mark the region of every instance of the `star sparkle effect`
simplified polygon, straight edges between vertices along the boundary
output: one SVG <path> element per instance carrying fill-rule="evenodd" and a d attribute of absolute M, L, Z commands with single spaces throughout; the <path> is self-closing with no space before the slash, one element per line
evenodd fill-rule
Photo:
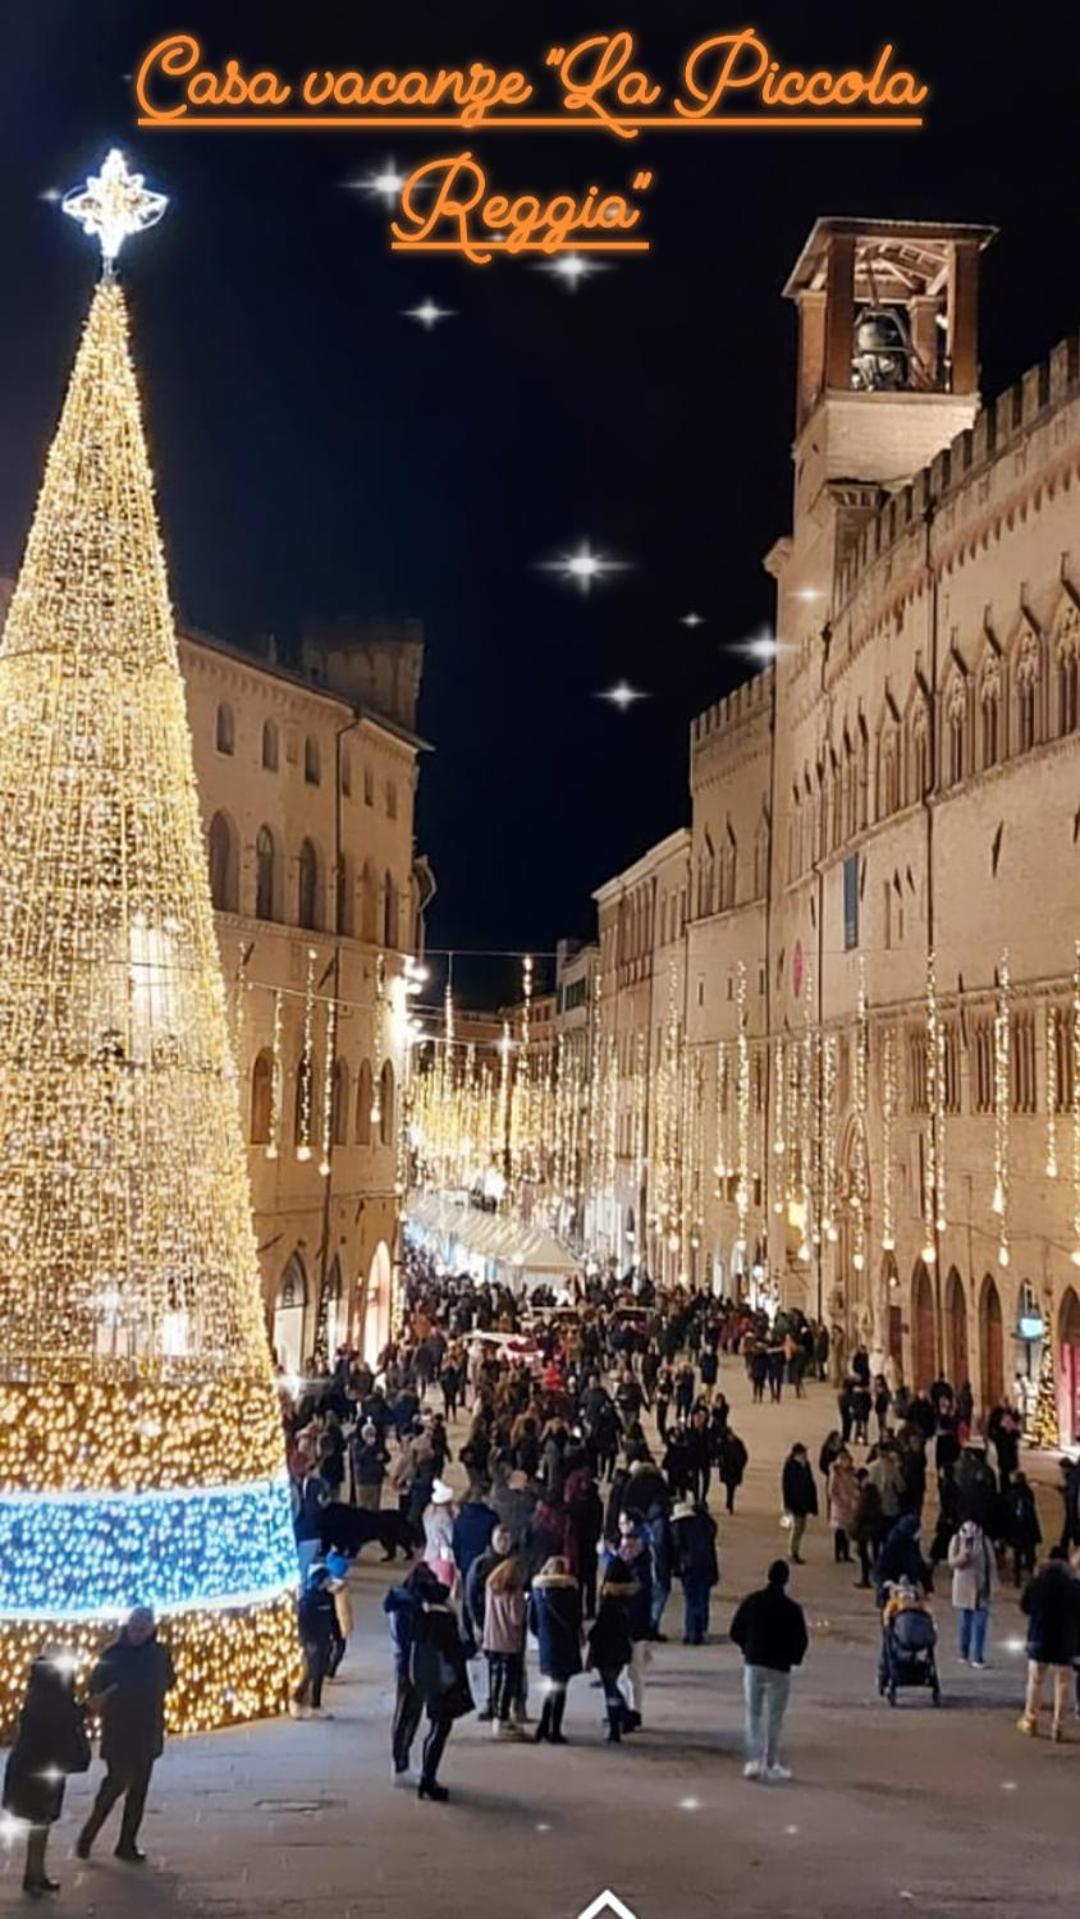
<path fill-rule="evenodd" d="M 105 271 L 109 275 L 125 239 L 154 225 L 161 219 L 168 205 L 167 196 L 146 189 L 143 174 L 130 172 L 121 150 L 114 148 L 109 151 L 98 175 L 89 174 L 84 186 L 70 190 L 61 200 L 62 211 L 80 224 L 86 233 L 99 240 Z"/>
<path fill-rule="evenodd" d="M 584 280 L 607 270 L 606 264 L 572 251 L 564 251 L 551 261 L 541 265 L 538 270 L 561 281 L 568 291 L 576 291 Z"/>
<path fill-rule="evenodd" d="M 776 636 L 766 629 L 758 633 L 736 643 L 732 650 L 763 665 L 775 662 L 780 649 Z"/>
<path fill-rule="evenodd" d="M 361 179 L 346 183 L 350 189 L 363 192 L 373 198 L 381 199 L 386 206 L 392 208 L 397 205 L 408 176 L 403 173 L 391 157 L 381 165 L 377 171 Z"/>
<path fill-rule="evenodd" d="M 583 593 L 588 593 L 594 583 L 608 575 L 627 570 L 625 563 L 593 551 L 587 539 L 583 540 L 576 551 L 565 554 L 554 560 L 541 563 L 544 570 L 556 573 L 569 582 L 576 584 Z"/>
<path fill-rule="evenodd" d="M 428 297 L 415 308 L 403 310 L 403 317 L 409 317 L 430 331 L 442 320 L 455 316 L 454 310 L 441 308 L 432 298 Z"/>
<path fill-rule="evenodd" d="M 621 712 L 626 712 L 634 704 L 649 697 L 643 690 L 633 688 L 625 679 L 596 696 L 604 700 Z"/>

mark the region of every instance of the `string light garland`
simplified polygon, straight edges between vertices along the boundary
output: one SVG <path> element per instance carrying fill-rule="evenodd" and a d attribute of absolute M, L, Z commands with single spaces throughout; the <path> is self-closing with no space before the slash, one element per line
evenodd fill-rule
<path fill-rule="evenodd" d="M 1010 1264 L 1009 1221 L 1010 1044 L 1010 986 L 1008 954 L 1004 952 L 999 966 L 994 1025 L 994 1116 L 995 1122 L 994 1181 L 990 1208 L 997 1219 L 998 1263 L 1004 1269 Z"/>
<path fill-rule="evenodd" d="M 923 1217 L 923 1245 L 921 1257 L 926 1266 L 931 1267 L 937 1263 L 938 1178 L 937 1149 L 938 1141 L 933 1087 L 936 1079 L 937 1048 L 936 1043 L 937 1017 L 936 977 L 934 955 L 930 952 L 927 959 L 927 973 L 923 1051 L 926 1105 L 928 1118 L 924 1136 L 922 1213 Z"/>
<path fill-rule="evenodd" d="M 10 1729 L 22 1699 L 29 1660 L 46 1645 L 65 1645 L 84 1669 L 131 1605 L 154 1603 L 179 1676 L 166 1708 L 173 1730 L 196 1730 L 284 1707 L 297 1670 L 294 1593 L 297 1575 L 278 1406 L 267 1346 L 246 1159 L 176 640 L 130 353 L 124 296 L 110 276 L 95 291 L 53 443 L 0 649 L 0 1181 L 0 1724 Z M 124 218 L 119 155 L 115 220 Z"/>
<path fill-rule="evenodd" d="M 853 1239 L 852 1262 L 855 1272 L 862 1274 L 866 1265 L 866 1219 L 869 1197 L 868 1174 L 868 1017 L 864 966 L 860 955 L 853 1081 L 854 1107 L 854 1122 L 852 1142 L 852 1185 Z"/>
<path fill-rule="evenodd" d="M 317 953 L 315 947 L 309 947 L 307 952 L 301 1059 L 299 1064 L 298 1111 L 295 1156 L 298 1162 L 307 1162 L 311 1157 L 314 1062 L 313 1054 L 314 1032 L 314 975 Z"/>
<path fill-rule="evenodd" d="M 784 1207 L 783 1177 L 787 1153 L 785 1134 L 785 1111 L 787 1084 L 785 1045 L 782 1037 L 774 1041 L 773 1056 L 773 1103 L 774 1109 L 772 1147 L 774 1171 L 773 1212 L 778 1215 L 783 1213 Z"/>
<path fill-rule="evenodd" d="M 324 1065 L 322 1095 L 321 1151 L 319 1167 L 320 1176 L 325 1179 L 330 1175 L 333 1138 L 337 1009 L 335 1000 L 330 999 L 326 1005 L 325 1024 Z"/>
<path fill-rule="evenodd" d="M 280 1145 L 283 1077 L 282 1042 L 283 1022 L 283 1004 L 281 992 L 275 992 L 273 1001 L 271 1053 L 270 1109 L 265 1157 L 273 1161 L 279 1157 Z"/>
<path fill-rule="evenodd" d="M 1046 1061 L 1045 1084 L 1046 1116 L 1046 1147 L 1045 1174 L 1048 1179 L 1057 1180 L 1059 1169 L 1057 1142 L 1057 1110 L 1060 1097 L 1058 1063 L 1058 1009 L 1052 1004 L 1047 1004 L 1045 1019 L 1045 1047 Z"/>
<path fill-rule="evenodd" d="M 373 1029 L 373 1059 L 371 1123 L 374 1138 L 378 1138 L 382 1123 L 382 1100 L 385 1041 L 386 963 L 384 952 L 380 951 L 375 958 L 376 993 Z M 449 985 L 447 991 L 445 1064 L 450 1061 L 453 1042 L 453 1009 Z"/>
<path fill-rule="evenodd" d="M 741 961 L 738 968 L 737 993 L 738 1033 L 737 1038 L 737 1091 L 738 1159 L 736 1193 L 736 1206 L 739 1239 L 745 1244 L 747 1238 L 750 1201 L 750 1119 L 751 1085 L 750 1050 L 748 1036 L 747 981 L 746 965 Z"/>
<path fill-rule="evenodd" d="M 835 1243 L 839 1237 L 835 1214 L 835 1184 L 837 1073 L 838 1042 L 835 1034 L 829 1033 L 823 1037 L 821 1050 L 822 1070 L 822 1162 L 821 1185 L 821 1229 L 827 1243 Z"/>
<path fill-rule="evenodd" d="M 898 1086 L 895 1030 L 888 1026 L 883 1034 L 882 1089 L 882 1250 L 887 1253 L 895 1252 L 895 1227 L 893 1157 L 893 1131 L 898 1108 Z"/>

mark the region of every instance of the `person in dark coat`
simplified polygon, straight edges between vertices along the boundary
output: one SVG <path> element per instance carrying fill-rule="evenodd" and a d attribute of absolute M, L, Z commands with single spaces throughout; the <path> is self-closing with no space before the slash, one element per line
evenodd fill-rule
<path fill-rule="evenodd" d="M 323 1714 L 322 1697 L 323 1684 L 331 1672 L 338 1640 L 337 1612 L 329 1569 L 324 1561 L 319 1560 L 310 1568 L 298 1601 L 298 1627 L 305 1668 L 303 1677 L 290 1702 L 290 1713 L 297 1718 Z"/>
<path fill-rule="evenodd" d="M 604 1517 L 603 1506 L 591 1471 L 586 1465 L 574 1469 L 568 1476 L 565 1489 L 565 1503 L 567 1518 L 567 1554 L 572 1572 L 580 1584 L 584 1617 L 592 1619 L 596 1609 L 597 1567 L 597 1551 L 603 1531 Z"/>
<path fill-rule="evenodd" d="M 818 1514 L 818 1495 L 814 1477 L 805 1445 L 795 1444 L 783 1466 L 781 1487 L 783 1510 L 792 1519 L 790 1554 L 793 1563 L 801 1563 L 800 1550 L 808 1518 Z"/>
<path fill-rule="evenodd" d="M 1025 1706 L 1017 1728 L 1032 1737 L 1037 1734 L 1045 1676 L 1050 1673 L 1053 1688 L 1051 1738 L 1058 1743 L 1064 1738 L 1063 1722 L 1067 1707 L 1073 1666 L 1080 1655 L 1080 1583 L 1074 1575 L 1060 1547 L 1052 1549 L 1048 1562 L 1026 1586 L 1019 1604 L 1028 1619 L 1027 1641 L 1028 1673 Z"/>
<path fill-rule="evenodd" d="M 627 1602 L 627 1616 L 632 1646 L 630 1665 L 630 1684 L 632 1711 L 624 1726 L 624 1730 L 636 1730 L 641 1726 L 644 1704 L 646 1645 L 650 1638 L 653 1591 L 651 1552 L 642 1527 L 633 1514 L 624 1511 L 619 1518 L 619 1547 L 610 1554 L 605 1570 L 605 1579 L 613 1565 L 621 1564 L 634 1582 L 634 1591 Z"/>
<path fill-rule="evenodd" d="M 1000 1537 L 999 1502 L 996 1477 L 987 1459 L 984 1445 L 970 1445 L 965 1447 L 954 1469 L 958 1516 L 960 1523 L 971 1520 L 979 1525 L 988 1538 L 996 1540 Z"/>
<path fill-rule="evenodd" d="M 481 1499 L 467 1498 L 457 1511 L 452 1530 L 452 1551 L 459 1576 L 464 1583 L 475 1560 L 489 1548 L 494 1531 L 500 1522 L 494 1508 Z"/>
<path fill-rule="evenodd" d="M 401 1586 L 390 1590 L 384 1599 L 394 1650 L 397 1691 L 392 1737 L 394 1783 L 407 1783 L 410 1778 L 410 1754 L 424 1711 L 429 1723 L 422 1750 L 422 1767 L 417 1790 L 417 1798 L 445 1802 L 450 1792 L 437 1781 L 437 1772 L 454 1720 L 474 1710 L 474 1703 L 468 1680 L 465 1649 L 448 1589 L 422 1560 L 416 1565 Z"/>
<path fill-rule="evenodd" d="M 803 1610 L 786 1593 L 790 1569 L 783 1560 L 775 1560 L 768 1569 L 766 1586 L 742 1600 L 731 1623 L 731 1637 L 743 1653 L 746 1714 L 746 1759 L 744 1777 L 785 1781 L 791 1774 L 779 1761 L 779 1739 L 790 1691 L 790 1670 L 802 1663 L 809 1643 Z"/>
<path fill-rule="evenodd" d="M 736 1493 L 743 1480 L 748 1460 L 747 1449 L 742 1439 L 728 1426 L 717 1448 L 717 1461 L 719 1477 L 725 1488 L 726 1513 L 734 1514 Z"/>
<path fill-rule="evenodd" d="M 176 1682 L 170 1651 L 157 1640 L 155 1616 L 148 1606 L 133 1609 L 120 1636 L 105 1652 L 91 1673 L 87 1692 L 92 1712 L 100 1707 L 102 1726 L 100 1753 L 107 1767 L 91 1812 L 76 1842 L 77 1857 L 88 1860 L 93 1842 L 117 1800 L 124 1798 L 120 1835 L 114 1856 L 129 1863 L 141 1863 L 144 1858 L 137 1840 L 154 1763 L 164 1749 L 165 1698 Z"/>
<path fill-rule="evenodd" d="M 59 1883 L 47 1877 L 46 1850 L 50 1828 L 60 1818 L 68 1773 L 87 1771 L 91 1754 L 84 1723 L 85 1708 L 74 1696 L 74 1659 L 69 1655 L 56 1651 L 39 1656 L 32 1664 L 17 1735 L 6 1765 L 3 1789 L 3 1810 L 29 1826 L 23 1888 L 31 1897 L 59 1890 Z"/>
<path fill-rule="evenodd" d="M 933 1590 L 933 1571 L 923 1557 L 920 1546 L 920 1523 L 916 1514 L 908 1513 L 901 1516 L 888 1534 L 879 1556 L 875 1572 L 878 1590 L 878 1604 L 883 1607 L 887 1598 L 887 1587 L 906 1578 L 913 1587 L 927 1595 Z"/>
<path fill-rule="evenodd" d="M 626 1566 L 615 1559 L 608 1568 L 601 1587 L 597 1616 L 588 1636 L 588 1665 L 597 1672 L 603 1689 L 608 1717 L 608 1742 L 619 1743 L 624 1732 L 633 1731 L 638 1723 L 628 1707 L 619 1683 L 621 1673 L 630 1665 L 633 1652 L 628 1610 L 637 1595 L 637 1583 Z"/>
<path fill-rule="evenodd" d="M 871 1586 L 871 1570 L 878 1557 L 886 1531 L 880 1492 L 869 1478 L 868 1468 L 862 1467 L 857 1470 L 856 1477 L 859 1487 L 859 1495 L 850 1536 L 859 1553 L 861 1575 L 856 1584 L 864 1589 Z"/>
<path fill-rule="evenodd" d="M 683 1585 L 684 1601 L 684 1645 L 703 1645 L 708 1638 L 710 1593 L 718 1582 L 719 1572 L 716 1548 L 717 1526 L 705 1506 L 685 1501 L 676 1505 L 672 1519 L 675 1566 Z"/>
<path fill-rule="evenodd" d="M 537 1639 L 540 1674 L 545 1682 L 544 1702 L 535 1736 L 535 1742 L 566 1743 L 562 1730 L 569 1680 L 582 1670 L 581 1644 L 582 1624 L 581 1592 L 565 1557 L 555 1556 L 548 1561 L 533 1582 L 527 1612 L 528 1630 Z"/>
<path fill-rule="evenodd" d="M 1033 1490 L 1025 1474 L 1019 1470 L 1014 1473 L 1006 1494 L 1006 1542 L 1013 1552 L 1014 1584 L 1020 1586 L 1022 1573 L 1034 1573 L 1037 1549 L 1043 1539 Z"/>
<path fill-rule="evenodd" d="M 496 1524 L 488 1548 L 473 1561 L 463 1587 L 463 1608 L 466 1634 L 469 1644 L 478 1646 L 482 1642 L 485 1614 L 487 1581 L 491 1573 L 513 1550 L 513 1536 L 508 1526 Z M 490 1668 L 487 1703 L 477 1714 L 481 1721 L 490 1722 L 493 1717 L 493 1707 Z"/>

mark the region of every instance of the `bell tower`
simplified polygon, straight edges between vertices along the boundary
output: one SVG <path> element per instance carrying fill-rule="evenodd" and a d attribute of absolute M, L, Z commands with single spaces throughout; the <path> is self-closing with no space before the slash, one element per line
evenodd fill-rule
<path fill-rule="evenodd" d="M 900 487 L 973 421 L 978 408 L 977 296 L 979 255 L 995 233 L 989 226 L 824 217 L 815 223 L 783 291 L 797 306 L 799 323 L 796 438 L 795 531 L 805 513 L 820 515 L 824 488 L 836 495 L 842 523 L 846 504 L 857 520 L 880 501 L 881 494 Z"/>

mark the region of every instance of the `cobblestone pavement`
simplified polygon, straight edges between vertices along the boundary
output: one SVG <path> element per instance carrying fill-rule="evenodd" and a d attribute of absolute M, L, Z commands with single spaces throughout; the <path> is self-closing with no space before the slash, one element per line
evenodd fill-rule
<path fill-rule="evenodd" d="M 73 1781 L 51 1861 L 64 1886 L 60 1910 L 109 1918 L 416 1919 L 480 1910 L 521 1919 L 571 1919 L 608 1887 L 642 1919 L 686 1919 L 714 1912 L 804 1919 L 952 1914 L 998 1919 L 1076 1911 L 1080 1720 L 1064 1747 L 1024 1739 L 1014 1729 L 1024 1676 L 1014 1592 L 999 1591 L 992 1619 L 988 1671 L 977 1675 L 957 1662 L 947 1590 L 936 1600 L 945 1706 L 936 1712 L 925 1693 L 907 1693 L 893 1712 L 875 1696 L 876 1620 L 868 1594 L 854 1590 L 852 1568 L 835 1566 L 823 1521 L 813 1526 L 792 1589 L 807 1608 L 813 1644 L 796 1682 L 785 1736 L 790 1784 L 757 1786 L 741 1778 L 741 1662 L 725 1636 L 734 1603 L 783 1547 L 778 1498 L 779 1462 L 796 1437 L 816 1451 L 834 1416 L 830 1390 L 811 1386 L 804 1401 L 752 1408 L 741 1366 L 728 1360 L 720 1379 L 752 1458 L 735 1519 L 720 1518 L 721 1586 L 713 1606 L 713 1643 L 700 1651 L 681 1647 L 681 1599 L 676 1587 L 665 1622 L 674 1642 L 653 1649 L 644 1730 L 613 1751 L 602 1744 L 599 1695 L 583 1677 L 570 1690 L 567 1748 L 496 1745 L 472 1719 L 455 1729 L 442 1770 L 452 1803 L 424 1804 L 389 1783 L 390 1661 L 380 1602 L 387 1571 L 365 1562 L 353 1579 L 358 1627 L 341 1676 L 328 1691 L 333 1722 L 275 1722 L 171 1744 L 156 1773 L 143 1837 L 152 1862 L 140 1871 L 114 1862 L 107 1843 L 89 1867 L 74 1861 L 70 1845 L 97 1775 Z M 19 1910 L 21 1861 L 12 1853 L 0 1868 L 0 1910 Z M 1050 1487 L 1042 1493 L 1044 1531 L 1052 1538 L 1060 1518 Z"/>

